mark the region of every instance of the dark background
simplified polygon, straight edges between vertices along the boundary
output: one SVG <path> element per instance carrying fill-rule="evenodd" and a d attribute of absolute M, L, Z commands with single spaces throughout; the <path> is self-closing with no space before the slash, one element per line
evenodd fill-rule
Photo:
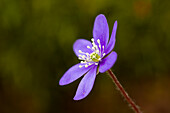
<path fill-rule="evenodd" d="M 110 78 L 107 74 L 98 74 L 94 87 L 88 97 L 80 101 L 72 101 L 81 78 L 66 86 L 59 86 L 59 80 L 67 69 L 79 62 L 72 49 L 73 44 L 77 39 L 82 38 L 89 40 L 92 38 L 92 34 L 93 24 L 96 16 L 101 13 L 105 15 L 108 21 L 111 32 L 115 20 L 118 20 L 118 27 L 116 39 L 116 44 L 114 49 L 118 55 L 117 61 L 112 68 L 112 70 L 115 74 L 134 101 L 139 105 L 144 113 L 170 113 L 170 91 L 169 89 L 170 83 L 170 15 L 169 0 L 85 0 L 0 0 L 0 113 L 133 113 L 118 91 Z"/>

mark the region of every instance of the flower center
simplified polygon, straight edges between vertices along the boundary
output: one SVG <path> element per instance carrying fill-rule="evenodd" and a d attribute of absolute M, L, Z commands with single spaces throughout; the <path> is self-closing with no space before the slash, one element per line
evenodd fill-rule
<path fill-rule="evenodd" d="M 80 49 L 79 51 L 80 55 L 79 56 L 79 60 L 83 60 L 80 62 L 82 64 L 78 66 L 80 67 L 80 68 L 84 66 L 87 67 L 93 64 L 98 65 L 99 61 L 101 61 L 101 60 L 105 55 L 106 54 L 102 52 L 104 52 L 104 46 L 101 46 L 100 40 L 98 39 L 97 41 L 98 45 L 96 45 L 93 38 L 91 39 L 92 43 L 92 47 L 90 49 L 90 46 L 87 46 L 87 48 L 92 50 L 93 52 L 89 54 L 90 53 L 84 52 L 83 53 Z"/>
<path fill-rule="evenodd" d="M 90 56 L 91 60 L 95 62 L 99 62 L 100 60 L 100 56 L 96 53 L 94 52 L 90 54 Z"/>

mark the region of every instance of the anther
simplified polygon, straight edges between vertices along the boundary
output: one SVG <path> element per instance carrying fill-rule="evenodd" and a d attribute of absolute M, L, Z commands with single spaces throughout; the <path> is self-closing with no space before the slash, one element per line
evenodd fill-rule
<path fill-rule="evenodd" d="M 97 55 L 99 52 L 99 50 L 96 50 Z"/>
<path fill-rule="evenodd" d="M 90 49 L 90 46 L 87 46 L 88 49 Z"/>
<path fill-rule="evenodd" d="M 86 63 L 86 61 L 82 61 L 79 63 L 83 63 L 81 64 Z"/>
<path fill-rule="evenodd" d="M 100 39 L 97 39 L 98 44 L 100 44 Z"/>
<path fill-rule="evenodd" d="M 84 53 L 80 50 L 77 52 L 82 53 Z"/>
<path fill-rule="evenodd" d="M 87 63 L 90 65 L 88 66 L 92 65 L 92 63 Z"/>
<path fill-rule="evenodd" d="M 86 67 L 88 67 L 87 63 L 85 66 Z"/>
<path fill-rule="evenodd" d="M 84 66 L 80 65 L 79 64 L 79 68 L 82 68 Z"/>
<path fill-rule="evenodd" d="M 82 57 L 85 57 L 85 55 L 82 55 Z"/>
<path fill-rule="evenodd" d="M 91 41 L 94 42 L 94 38 L 92 38 Z"/>
<path fill-rule="evenodd" d="M 104 49 L 104 46 L 101 47 Z"/>
<path fill-rule="evenodd" d="M 89 54 L 90 53 L 86 53 L 87 57 Z"/>

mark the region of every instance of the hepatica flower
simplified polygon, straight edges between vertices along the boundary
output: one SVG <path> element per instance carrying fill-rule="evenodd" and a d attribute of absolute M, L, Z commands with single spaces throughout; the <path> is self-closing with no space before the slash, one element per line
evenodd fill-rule
<path fill-rule="evenodd" d="M 82 76 L 84 75 L 79 85 L 75 95 L 74 100 L 79 100 L 85 98 L 90 92 L 91 91 L 95 81 L 96 76 L 98 73 L 98 71 L 102 73 L 103 73 L 109 69 L 113 66 L 117 58 L 117 56 L 116 52 L 112 51 L 114 47 L 115 43 L 115 39 L 117 26 L 117 21 L 115 21 L 112 33 L 109 41 L 109 29 L 107 21 L 104 15 L 102 14 L 101 14 L 97 16 L 94 23 L 93 33 L 93 37 L 91 40 L 91 42 L 87 40 L 83 39 L 79 39 L 74 43 L 73 48 L 74 51 L 76 55 L 80 61 L 81 62 L 71 67 L 62 77 L 59 82 L 59 85 L 66 85 L 76 80 Z"/>
<path fill-rule="evenodd" d="M 74 51 L 76 55 L 80 61 L 81 62 L 71 67 L 62 77 L 59 82 L 60 85 L 66 85 L 76 80 L 82 76 L 84 76 L 79 84 L 78 88 L 74 97 L 74 100 L 80 100 L 86 97 L 90 92 L 91 91 L 95 81 L 96 76 L 99 72 L 103 73 L 107 71 L 110 76 L 122 95 L 130 105 L 131 108 L 137 113 L 142 113 L 139 108 L 129 96 L 120 83 L 117 79 L 113 72 L 110 69 L 114 64 L 116 62 L 117 56 L 116 52 L 112 51 L 114 47 L 117 27 L 117 21 L 115 21 L 110 39 L 109 38 L 109 29 L 107 21 L 104 15 L 102 14 L 101 14 L 96 17 L 94 24 L 93 33 L 93 37 L 91 40 L 91 42 L 87 40 L 83 39 L 79 39 L 74 43 L 73 48 Z"/>

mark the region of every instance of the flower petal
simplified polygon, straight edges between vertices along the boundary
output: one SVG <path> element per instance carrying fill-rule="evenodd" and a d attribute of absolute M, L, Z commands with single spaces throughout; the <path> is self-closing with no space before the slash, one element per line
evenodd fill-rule
<path fill-rule="evenodd" d="M 102 59 L 102 60 L 99 65 L 99 72 L 103 73 L 112 67 L 116 61 L 117 57 L 117 53 L 113 51 L 113 52 L 110 53 L 106 58 Z"/>
<path fill-rule="evenodd" d="M 83 39 L 80 39 L 76 40 L 76 41 L 73 46 L 73 49 L 76 55 L 78 56 L 79 55 L 83 55 L 80 53 L 79 52 L 80 49 L 81 51 L 87 53 L 85 52 L 91 53 L 92 51 L 92 50 L 86 47 L 89 46 L 91 48 L 92 48 L 92 43 L 90 41 Z"/>
<path fill-rule="evenodd" d="M 59 85 L 66 85 L 78 79 L 79 78 L 89 70 L 92 66 L 87 67 L 83 66 L 84 67 L 79 68 L 80 63 L 78 64 L 77 64 L 73 66 L 67 71 L 65 73 L 62 77 L 59 82 Z"/>
<path fill-rule="evenodd" d="M 84 98 L 89 94 L 92 89 L 96 76 L 97 68 L 97 66 L 94 66 L 83 78 L 80 83 L 76 92 L 76 94 L 74 98 L 74 100 L 80 100 Z"/>
<path fill-rule="evenodd" d="M 94 23 L 93 34 L 94 40 L 97 45 L 97 39 L 100 39 L 101 44 L 103 47 L 103 44 L 105 48 L 109 38 L 109 29 L 108 24 L 106 18 L 103 14 L 101 14 L 97 16 Z"/>
<path fill-rule="evenodd" d="M 116 35 L 117 25 L 117 21 L 115 21 L 113 28 L 111 37 L 108 44 L 106 49 L 105 52 L 107 55 L 110 51 L 111 52 L 114 47 L 116 39 Z"/>

